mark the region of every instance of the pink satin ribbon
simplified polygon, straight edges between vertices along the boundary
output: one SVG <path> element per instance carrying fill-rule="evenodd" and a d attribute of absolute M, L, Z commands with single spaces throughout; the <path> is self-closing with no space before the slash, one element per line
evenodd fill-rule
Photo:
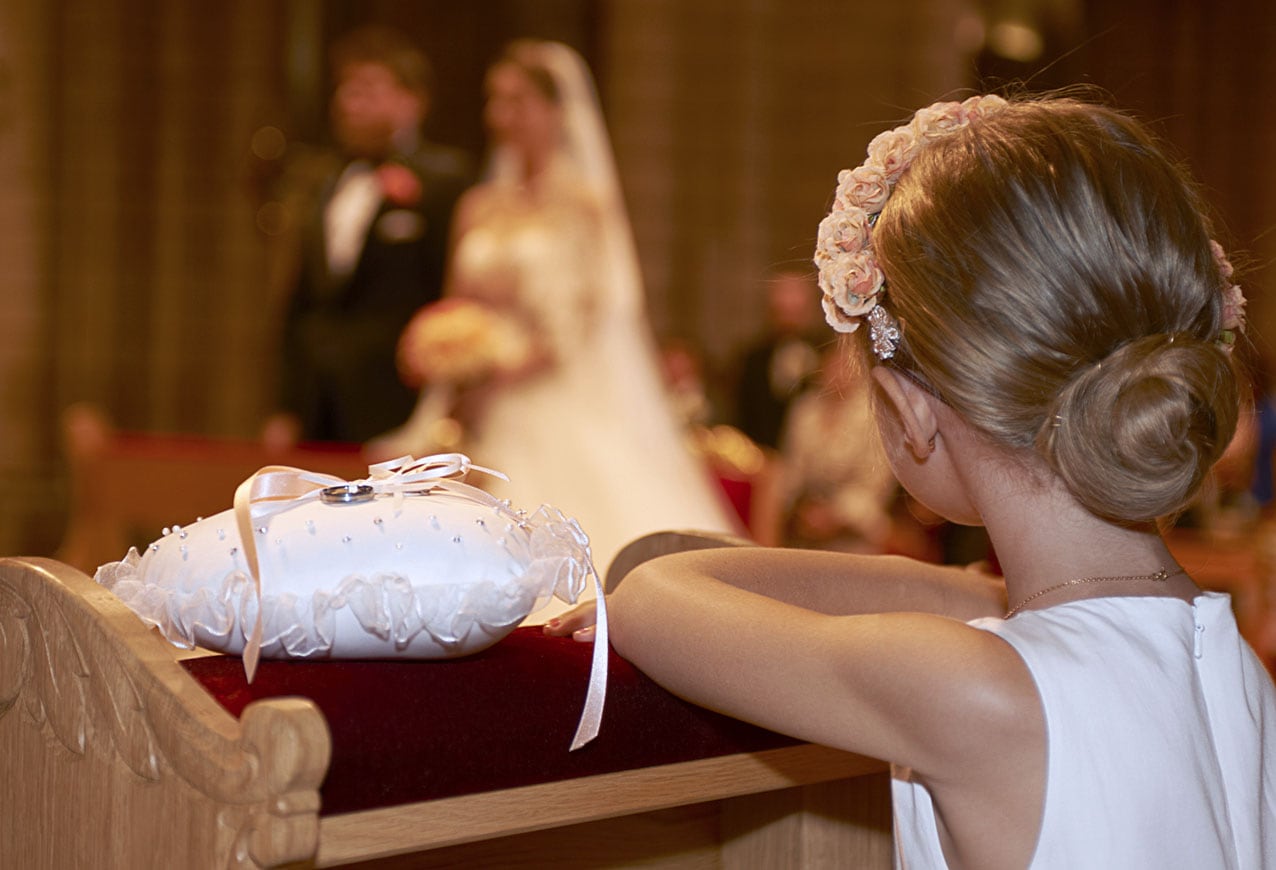
<path fill-rule="evenodd" d="M 608 626 L 605 596 L 601 581 L 590 556 L 589 567 L 596 594 L 596 625 L 589 684 L 583 709 L 570 749 L 574 751 L 594 739 L 599 732 L 605 701 L 608 670 L 608 657 L 609 651 Z"/>

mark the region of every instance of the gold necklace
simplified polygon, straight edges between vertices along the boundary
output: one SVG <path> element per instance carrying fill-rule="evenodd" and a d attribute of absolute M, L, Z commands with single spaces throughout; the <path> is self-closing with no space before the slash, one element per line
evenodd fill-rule
<path fill-rule="evenodd" d="M 1020 611 L 1029 603 L 1047 594 L 1073 586 L 1104 582 L 1129 581 L 1152 581 L 1161 582 L 1165 581 L 1170 577 L 1185 573 L 1181 567 L 1171 572 L 1162 567 L 1153 573 L 1136 575 L 1102 576 L 1076 578 L 1039 590 L 1026 598 L 1007 612 L 1004 618 L 1008 619 Z"/>

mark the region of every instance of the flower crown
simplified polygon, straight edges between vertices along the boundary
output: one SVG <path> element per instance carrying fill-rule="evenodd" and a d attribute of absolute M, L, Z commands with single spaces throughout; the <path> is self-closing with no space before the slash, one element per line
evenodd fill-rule
<path fill-rule="evenodd" d="M 1247 301 L 1240 286 L 1231 281 L 1234 269 L 1221 245 L 1216 240 L 1211 240 L 1210 244 L 1215 261 L 1225 285 L 1223 292 L 1223 316 L 1222 329 L 1216 341 L 1225 350 L 1231 352 L 1239 334 L 1244 332 L 1246 321 L 1245 307 Z"/>
<path fill-rule="evenodd" d="M 996 113 L 1008 105 L 1005 99 L 991 94 L 973 96 L 961 102 L 940 102 L 917 111 L 909 123 L 881 133 L 870 142 L 867 151 L 868 159 L 856 169 L 840 171 L 832 210 L 820 223 L 814 262 L 818 269 L 823 308 L 829 325 L 838 332 L 851 333 L 867 320 L 871 349 L 879 360 L 886 361 L 895 356 L 902 337 L 898 320 L 880 304 L 887 285 L 872 248 L 872 228 L 895 186 L 922 148 L 961 129 L 975 119 Z M 1245 300 L 1240 287 L 1230 282 L 1234 271 L 1221 246 L 1211 239 L 1211 247 L 1224 283 L 1222 330 L 1216 342 L 1229 352 L 1243 328 Z"/>

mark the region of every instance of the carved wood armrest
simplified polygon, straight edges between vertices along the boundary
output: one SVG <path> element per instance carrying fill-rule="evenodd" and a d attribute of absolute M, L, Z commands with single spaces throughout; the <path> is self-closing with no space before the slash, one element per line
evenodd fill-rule
<path fill-rule="evenodd" d="M 325 720 L 312 702 L 297 698 L 270 699 L 253 704 L 236 721 L 179 666 L 175 649 L 152 632 L 114 596 L 77 570 L 49 559 L 0 559 L 0 796 L 0 805 L 21 808 L 0 831 L 0 863 L 8 864 L 4 854 L 37 855 L 24 849 L 50 849 L 55 863 L 73 847 L 58 840 L 86 836 L 75 829 L 76 813 L 102 812 L 104 802 L 129 800 L 119 790 L 136 791 L 139 804 L 163 806 L 167 815 L 151 824 L 164 825 L 169 809 L 195 826 L 207 822 L 217 855 L 168 856 L 177 867 L 191 860 L 221 866 L 265 866 L 309 858 L 317 852 L 319 787 L 329 763 L 330 741 Z M 14 771 L 38 771 L 40 776 L 17 782 Z M 118 836 L 128 840 L 134 833 L 123 829 Z"/>

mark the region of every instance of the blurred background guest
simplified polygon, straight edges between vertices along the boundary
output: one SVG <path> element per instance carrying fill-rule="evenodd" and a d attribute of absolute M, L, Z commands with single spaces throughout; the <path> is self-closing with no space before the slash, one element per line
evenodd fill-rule
<path fill-rule="evenodd" d="M 669 336 L 660 343 L 660 361 L 666 388 L 676 417 L 682 424 L 693 454 L 710 468 L 724 492 L 740 523 L 751 533 L 751 505 L 755 481 L 766 466 L 766 456 L 759 446 L 736 427 L 724 422 L 723 402 L 701 346 L 686 337 Z"/>
<path fill-rule="evenodd" d="M 790 403 L 807 386 L 819 363 L 818 345 L 825 340 L 819 329 L 819 294 L 812 272 L 779 271 L 767 280 L 765 332 L 744 350 L 740 358 L 736 394 L 737 426 L 763 448 L 777 449 L 785 415 Z"/>
<path fill-rule="evenodd" d="M 451 216 L 457 199 L 472 179 L 465 153 L 427 142 L 421 132 L 430 102 L 431 72 L 426 55 L 396 30 L 372 25 L 350 32 L 334 45 L 331 57 L 334 85 L 330 106 L 331 130 L 340 150 L 327 158 L 326 169 L 308 191 L 296 280 L 285 318 L 280 397 L 281 413 L 267 424 L 267 439 L 363 442 L 403 422 L 417 395 L 400 382 L 395 368 L 395 341 L 414 309 L 441 296 Z"/>
<path fill-rule="evenodd" d="M 659 346 L 662 375 L 676 418 L 689 428 L 714 426 L 721 421 L 720 402 L 713 389 L 712 381 L 706 370 L 706 363 L 702 349 L 685 337 L 670 336 L 661 341 Z"/>
<path fill-rule="evenodd" d="M 1242 428 L 1238 433 L 1238 440 L 1246 436 L 1251 455 L 1249 472 L 1248 493 L 1253 509 L 1269 518 L 1276 507 L 1276 393 L 1273 389 L 1272 364 L 1267 355 L 1261 355 L 1249 368 L 1253 390 L 1253 407 L 1242 415 Z"/>
<path fill-rule="evenodd" d="M 559 42 L 523 40 L 512 43 L 488 72 L 485 117 L 492 145 L 486 181 L 467 193 L 458 208 L 448 291 L 454 298 L 476 300 L 524 324 L 532 349 L 523 360 L 461 390 L 458 409 L 467 430 L 463 447 L 476 461 L 507 473 L 511 481 L 492 489 L 527 510 L 545 502 L 578 519 L 590 537 L 596 564 L 605 566 L 621 545 L 646 532 L 668 528 L 735 529 L 725 498 L 703 464 L 691 456 L 667 396 L 645 314 L 643 288 L 609 142 L 588 69 L 576 51 Z"/>
<path fill-rule="evenodd" d="M 754 517 L 761 518 L 755 531 L 760 542 L 785 546 L 853 552 L 883 552 L 891 536 L 891 512 L 898 487 L 882 450 L 870 405 L 870 381 L 864 368 L 852 361 L 853 344 L 837 341 L 824 349 L 817 379 L 790 404 L 781 430 L 774 486 Z"/>

